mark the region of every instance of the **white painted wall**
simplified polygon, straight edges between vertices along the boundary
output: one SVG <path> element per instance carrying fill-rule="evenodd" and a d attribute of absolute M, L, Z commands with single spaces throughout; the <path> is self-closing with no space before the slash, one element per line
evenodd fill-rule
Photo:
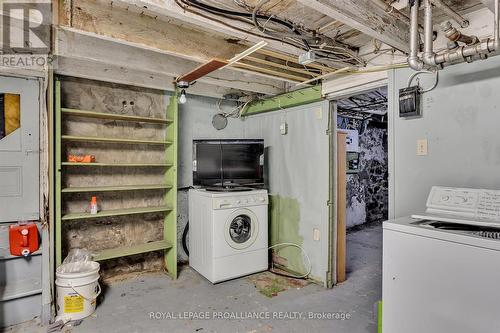
<path fill-rule="evenodd" d="M 437 89 L 423 95 L 423 117 L 418 119 L 399 119 L 397 100 L 399 89 L 407 86 L 407 80 L 412 71 L 408 69 L 397 70 L 389 72 L 389 132 L 389 136 L 390 192 L 390 215 L 398 217 L 423 211 L 428 193 L 432 185 L 500 189 L 500 96 L 499 92 L 500 82 L 500 56 L 483 61 L 452 66 L 440 72 L 440 82 Z M 424 138 L 428 139 L 428 156 L 416 156 L 416 140 Z M 421 82 L 424 87 L 431 84 L 432 79 L 422 77 Z"/>
<path fill-rule="evenodd" d="M 218 112 L 216 106 L 217 99 L 194 96 L 188 96 L 188 102 L 179 108 L 179 187 L 192 185 L 192 140 L 212 138 L 264 138 L 266 148 L 266 175 L 270 194 L 274 194 L 298 200 L 300 204 L 300 218 L 299 233 L 304 239 L 303 245 L 313 263 L 312 276 L 319 281 L 325 281 L 328 265 L 328 186 L 329 148 L 327 131 L 329 102 L 322 102 L 249 117 L 242 120 L 230 118 L 227 128 L 218 132 L 211 124 L 212 116 Z M 182 231 L 187 220 L 187 191 L 178 191 L 178 236 L 182 236 Z M 284 118 L 288 124 L 288 135 L 280 135 L 280 123 Z M 320 241 L 313 241 L 313 228 L 318 228 L 320 232 Z M 180 260 L 188 259 L 180 249 Z M 224 106 L 226 111 L 232 108 L 232 104 Z M 317 112 L 318 108 L 322 110 L 320 120 Z"/>
<path fill-rule="evenodd" d="M 212 117 L 219 112 L 216 105 L 218 100 L 214 98 L 189 95 L 187 103 L 183 105 L 179 104 L 179 143 L 178 147 L 179 151 L 178 156 L 178 187 L 183 187 L 192 185 L 192 141 L 195 139 L 203 139 L 224 138 L 228 139 L 244 137 L 244 125 L 242 121 L 238 119 L 229 118 L 227 127 L 222 130 L 216 130 L 212 125 Z M 230 111 L 234 107 L 234 103 L 222 103 L 222 109 L 226 112 Z"/>
<path fill-rule="evenodd" d="M 303 237 L 303 247 L 310 257 L 312 264 L 311 276 L 317 280 L 324 282 L 328 268 L 328 208 L 327 204 L 329 191 L 329 136 L 327 135 L 328 123 L 329 103 L 325 101 L 249 117 L 244 120 L 245 128 L 245 134 L 247 138 L 263 138 L 266 146 L 267 179 L 269 194 L 296 199 L 300 206 L 299 234 Z M 285 136 L 280 134 L 280 124 L 285 120 L 288 125 L 288 132 Z M 313 231 L 316 227 L 320 232 L 320 240 L 313 240 Z"/>

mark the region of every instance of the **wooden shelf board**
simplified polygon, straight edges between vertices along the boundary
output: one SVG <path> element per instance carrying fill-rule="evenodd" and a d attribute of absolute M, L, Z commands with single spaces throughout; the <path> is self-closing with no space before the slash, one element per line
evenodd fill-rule
<path fill-rule="evenodd" d="M 168 206 L 157 206 L 155 207 L 126 208 L 121 209 L 105 210 L 101 211 L 96 214 L 91 214 L 86 212 L 74 213 L 69 213 L 62 216 L 61 220 L 65 221 L 69 220 L 86 219 L 109 217 L 116 216 L 131 215 L 149 213 L 168 212 L 172 210 L 172 208 Z"/>
<path fill-rule="evenodd" d="M 164 119 L 147 117 L 126 115 L 118 114 L 114 114 L 98 112 L 82 110 L 67 108 L 62 108 L 61 110 L 62 114 L 74 116 L 92 118 L 103 119 L 116 120 L 136 122 L 141 122 L 163 124 L 167 124 L 172 123 L 172 119 Z"/>
<path fill-rule="evenodd" d="M 64 166 L 75 166 L 96 167 L 171 167 L 172 165 L 173 164 L 165 163 L 89 163 L 69 162 L 62 162 L 61 164 Z"/>
<path fill-rule="evenodd" d="M 111 249 L 103 250 L 96 255 L 93 259 L 96 261 L 101 261 L 116 258 L 134 255 L 144 253 L 160 250 L 164 250 L 172 248 L 172 244 L 165 240 L 160 241 L 156 241 L 134 246 L 123 247 Z"/>
<path fill-rule="evenodd" d="M 63 188 L 60 192 L 67 193 L 91 192 L 98 192 L 121 191 L 144 190 L 170 189 L 172 187 L 171 185 L 161 184 L 157 184 L 155 185 L 132 185 L 110 186 L 105 186 L 83 187 L 71 187 Z"/>
<path fill-rule="evenodd" d="M 173 143 L 170 141 L 162 141 L 146 140 L 130 139 L 118 138 L 98 137 L 76 136 L 66 135 L 62 135 L 60 139 L 68 141 L 91 142 L 100 142 L 113 143 L 136 144 L 141 144 L 164 145 L 169 145 Z"/>

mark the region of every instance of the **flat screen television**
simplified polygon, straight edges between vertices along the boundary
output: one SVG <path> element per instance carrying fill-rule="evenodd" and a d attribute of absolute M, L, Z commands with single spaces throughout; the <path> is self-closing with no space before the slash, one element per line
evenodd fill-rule
<path fill-rule="evenodd" d="M 241 186 L 254 186 L 263 185 L 264 181 L 264 140 L 260 139 L 227 139 L 223 140 L 193 140 L 193 185 L 200 186 L 218 186 L 222 187 Z"/>

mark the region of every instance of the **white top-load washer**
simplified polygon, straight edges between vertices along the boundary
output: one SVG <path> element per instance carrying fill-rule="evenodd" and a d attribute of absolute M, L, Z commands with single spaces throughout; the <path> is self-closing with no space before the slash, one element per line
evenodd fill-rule
<path fill-rule="evenodd" d="M 213 283 L 219 282 L 266 270 L 268 269 L 268 194 L 266 190 L 255 190 L 226 192 L 212 191 L 204 189 L 191 189 L 189 193 L 189 265 Z"/>
<path fill-rule="evenodd" d="M 438 187 L 433 187 L 429 196 L 426 213 L 383 222 L 383 299 L 382 324 L 384 333 L 469 333 L 473 332 L 490 333 L 500 333 L 500 191 Z"/>

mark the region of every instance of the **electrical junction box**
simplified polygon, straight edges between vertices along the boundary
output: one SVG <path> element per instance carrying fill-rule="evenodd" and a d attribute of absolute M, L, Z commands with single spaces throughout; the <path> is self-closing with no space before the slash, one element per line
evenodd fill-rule
<path fill-rule="evenodd" d="M 404 118 L 411 117 L 416 117 L 421 116 L 421 97 L 420 88 L 417 86 L 411 86 L 413 87 L 404 88 L 399 90 L 399 115 Z"/>
<path fill-rule="evenodd" d="M 299 55 L 298 60 L 299 64 L 304 65 L 306 65 L 316 61 L 316 56 L 314 52 L 313 51 L 309 51 Z"/>

